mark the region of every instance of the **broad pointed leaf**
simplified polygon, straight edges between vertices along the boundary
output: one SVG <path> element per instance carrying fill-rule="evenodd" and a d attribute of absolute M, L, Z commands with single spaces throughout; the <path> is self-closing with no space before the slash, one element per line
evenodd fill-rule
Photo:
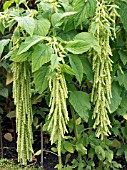
<path fill-rule="evenodd" d="M 0 56 L 1 56 L 5 46 L 9 43 L 10 40 L 8 39 L 4 39 L 0 41 Z"/>
<path fill-rule="evenodd" d="M 111 113 L 112 113 L 117 110 L 120 104 L 122 99 L 121 96 L 121 89 L 118 83 L 116 82 L 115 81 L 112 85 L 112 95 L 110 107 Z"/>
<path fill-rule="evenodd" d="M 91 107 L 90 100 L 90 95 L 84 92 L 80 91 L 72 91 L 70 94 L 70 96 L 69 101 L 74 108 L 75 110 L 82 119 L 86 122 L 88 122 L 89 115 L 89 111 Z"/>
<path fill-rule="evenodd" d="M 13 2 L 14 4 L 14 0 L 8 0 L 10 1 L 6 1 L 3 6 L 4 10 L 8 9 L 11 5 Z M 1 3 L 2 3 L 2 2 L 1 1 Z"/>
<path fill-rule="evenodd" d="M 92 69 L 92 66 L 89 61 L 87 57 L 83 55 L 84 56 L 80 56 L 80 59 L 82 63 L 83 67 L 83 71 L 85 74 L 88 80 L 93 81 L 94 77 Z"/>
<path fill-rule="evenodd" d="M 61 62 L 61 58 L 56 55 L 57 54 L 52 54 L 51 57 L 51 69 L 53 70 L 58 66 L 59 62 L 60 60 Z"/>
<path fill-rule="evenodd" d="M 64 72 L 71 75 L 75 75 L 75 73 L 72 68 L 68 65 L 66 64 L 62 64 L 61 68 L 62 72 Z"/>
<path fill-rule="evenodd" d="M 32 53 L 32 51 L 27 51 L 19 55 L 17 55 L 18 50 L 15 50 L 11 55 L 10 60 L 14 61 L 15 62 L 22 62 L 26 61 L 31 57 Z"/>
<path fill-rule="evenodd" d="M 26 17 L 15 17 L 15 20 L 19 22 L 17 23 L 29 34 L 31 35 L 29 36 L 32 36 L 35 28 L 35 22 L 33 18 L 28 16 L 24 16 Z"/>
<path fill-rule="evenodd" d="M 82 40 L 75 40 L 73 41 L 69 41 L 65 47 L 67 50 L 73 54 L 83 54 L 83 53 L 88 51 L 91 47 L 89 43 Z"/>
<path fill-rule="evenodd" d="M 91 48 L 92 48 L 100 54 L 101 52 L 101 48 L 97 40 L 94 36 L 95 35 L 90 34 L 92 33 L 85 32 L 84 32 L 77 34 L 74 38 L 74 40 L 82 40 L 87 43 L 88 43 Z"/>
<path fill-rule="evenodd" d="M 127 32 L 127 16 L 126 18 L 127 14 L 127 3 L 123 2 L 121 2 L 120 5 L 120 12 L 119 10 L 120 16 L 121 22 L 122 22 L 125 29 Z"/>
<path fill-rule="evenodd" d="M 76 12 L 77 10 L 77 13 L 75 19 L 75 25 L 77 26 L 81 24 L 81 23 L 85 21 L 85 19 L 86 19 L 93 16 L 95 12 L 96 8 L 96 0 L 76 0 L 75 3 L 74 8 Z"/>
<path fill-rule="evenodd" d="M 50 27 L 50 23 L 47 19 L 43 18 L 42 18 L 38 20 L 35 20 L 35 25 L 34 34 L 42 36 L 46 36 L 48 33 Z"/>
<path fill-rule="evenodd" d="M 127 51 L 118 50 L 120 51 L 118 52 L 120 56 L 120 58 L 124 65 L 127 63 Z"/>
<path fill-rule="evenodd" d="M 74 72 L 76 77 L 80 84 L 81 84 L 81 83 L 83 76 L 83 67 L 82 63 L 80 59 L 77 55 L 69 55 L 69 60 L 72 68 Z"/>
<path fill-rule="evenodd" d="M 125 87 L 126 91 L 127 89 L 127 71 L 124 71 L 124 73 L 120 73 L 122 72 L 118 70 L 117 73 L 117 78 L 116 79 L 118 80 L 120 87 L 121 85 Z"/>
<path fill-rule="evenodd" d="M 41 68 L 34 73 L 34 82 L 36 91 L 41 94 L 41 93 L 47 89 L 48 85 L 48 72 L 49 74 L 48 67 L 46 66 L 42 66 Z"/>
<path fill-rule="evenodd" d="M 105 158 L 105 153 L 104 149 L 100 146 L 95 146 L 95 152 L 100 160 L 104 160 Z"/>
<path fill-rule="evenodd" d="M 34 51 L 32 55 L 32 70 L 33 72 L 37 71 L 40 67 L 51 60 L 51 54 L 53 53 L 53 49 L 50 47 L 46 45 L 41 43 L 42 44 L 37 44 L 34 49 Z"/>
<path fill-rule="evenodd" d="M 74 153 L 74 148 L 73 144 L 67 141 L 64 141 L 64 146 L 65 150 L 71 153 Z"/>
<path fill-rule="evenodd" d="M 60 26 L 63 22 L 64 20 L 63 19 L 68 16 L 70 16 L 76 14 L 76 12 L 66 12 L 64 13 L 54 13 L 51 18 L 52 25 L 55 26 Z"/>
<path fill-rule="evenodd" d="M 42 38 L 44 37 L 35 35 L 31 37 L 26 37 L 25 41 L 21 43 L 20 47 L 17 54 L 19 55 L 29 50 L 32 46 L 36 44 L 40 41 L 44 39 Z"/>
<path fill-rule="evenodd" d="M 83 145 L 82 143 L 77 143 L 76 146 L 76 150 L 82 154 L 82 155 L 86 155 L 87 154 L 87 150 Z"/>

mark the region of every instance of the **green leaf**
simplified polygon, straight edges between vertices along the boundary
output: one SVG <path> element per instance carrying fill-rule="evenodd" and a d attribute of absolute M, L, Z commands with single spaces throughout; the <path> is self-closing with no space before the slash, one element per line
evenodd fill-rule
<path fill-rule="evenodd" d="M 120 8 L 119 12 L 121 21 L 123 24 L 125 30 L 127 31 L 127 16 L 126 18 L 127 14 L 127 3 L 123 2 L 120 3 Z"/>
<path fill-rule="evenodd" d="M 0 120 L 1 118 L 2 113 L 3 115 L 3 111 L 1 107 L 0 108 Z"/>
<path fill-rule="evenodd" d="M 124 117 L 124 119 L 126 119 L 127 121 L 127 106 L 126 102 L 127 96 L 127 91 L 123 91 L 123 95 L 121 96 L 122 98 L 120 105 L 120 106 L 117 111 L 118 114 Z"/>
<path fill-rule="evenodd" d="M 48 71 L 48 67 L 46 66 L 42 66 L 41 68 L 34 73 L 34 82 L 36 91 L 41 94 L 41 93 L 47 89 L 48 87 L 48 76 L 49 72 Z"/>
<path fill-rule="evenodd" d="M 9 0 L 11 1 L 6 1 L 3 6 L 4 10 L 4 11 L 9 8 L 14 1 L 15 0 Z"/>
<path fill-rule="evenodd" d="M 9 43 L 10 39 L 4 39 L 0 41 L 0 56 L 1 56 L 5 46 Z"/>
<path fill-rule="evenodd" d="M 35 28 L 35 22 L 33 18 L 28 16 L 24 16 L 26 17 L 15 17 L 15 19 L 18 23 L 20 27 L 24 29 L 29 35 L 30 33 L 30 36 L 32 36 Z"/>
<path fill-rule="evenodd" d="M 73 144 L 67 141 L 64 141 L 64 146 L 65 150 L 71 153 L 74 153 L 74 149 Z"/>
<path fill-rule="evenodd" d="M 83 67 L 82 63 L 80 59 L 77 55 L 69 55 L 69 60 L 72 68 L 74 72 L 76 77 L 80 84 L 81 84 L 81 83 L 83 76 Z"/>
<path fill-rule="evenodd" d="M 97 155 L 99 159 L 100 160 L 104 160 L 105 158 L 105 153 L 104 149 L 100 146 L 95 146 L 95 152 Z"/>
<path fill-rule="evenodd" d="M 51 18 L 52 25 L 55 26 L 61 26 L 64 20 L 63 19 L 68 16 L 70 16 L 76 14 L 76 12 L 64 12 L 63 14 L 61 13 L 54 13 Z"/>
<path fill-rule="evenodd" d="M 16 3 L 19 4 L 26 2 L 26 0 L 15 0 Z"/>
<path fill-rule="evenodd" d="M 119 131 L 118 127 L 122 126 L 121 125 L 119 121 L 114 119 L 113 122 L 113 126 L 111 130 L 112 130 L 114 135 L 117 136 L 119 136 L 121 132 Z"/>
<path fill-rule="evenodd" d="M 60 0 L 60 4 L 64 9 L 66 12 L 72 11 L 73 9 L 72 5 L 70 4 L 69 0 Z"/>
<path fill-rule="evenodd" d="M 4 34 L 5 28 L 1 20 L 0 23 L 0 31 L 3 35 Z"/>
<path fill-rule="evenodd" d="M 77 145 L 76 143 L 76 150 L 82 154 L 82 155 L 86 155 L 87 154 L 87 150 L 83 145 L 82 143 L 78 143 Z"/>
<path fill-rule="evenodd" d="M 15 118 L 16 116 L 16 112 L 14 111 L 10 111 L 7 115 L 7 117 L 11 119 L 11 118 Z"/>
<path fill-rule="evenodd" d="M 15 50 L 11 55 L 10 60 L 14 61 L 15 62 L 22 62 L 26 61 L 31 57 L 32 53 L 32 51 L 28 51 L 23 53 L 19 55 L 17 55 L 18 50 Z"/>
<path fill-rule="evenodd" d="M 82 119 L 86 122 L 88 122 L 89 115 L 89 111 L 91 107 L 90 100 L 90 95 L 84 92 L 80 91 L 72 91 L 74 92 L 70 92 L 70 96 L 69 101 L 74 108 L 75 110 Z"/>
<path fill-rule="evenodd" d="M 39 150 L 33 155 L 36 156 L 37 156 L 41 154 L 41 150 Z"/>
<path fill-rule="evenodd" d="M 101 48 L 97 40 L 94 36 L 95 35 L 90 34 L 92 33 L 85 32 L 84 32 L 77 34 L 74 38 L 74 40 L 83 40 L 85 42 L 92 48 L 97 52 L 100 54 L 101 54 Z"/>
<path fill-rule="evenodd" d="M 88 42 L 86 42 L 82 40 L 75 40 L 73 41 L 69 41 L 65 47 L 68 51 L 74 54 L 83 54 L 83 53 L 88 51 L 91 47 Z"/>
<path fill-rule="evenodd" d="M 38 117 L 34 117 L 33 121 L 33 125 L 36 127 L 38 125 L 38 121 L 39 121 Z"/>
<path fill-rule="evenodd" d="M 58 66 L 59 62 L 60 60 L 61 62 L 61 58 L 59 57 L 57 56 L 59 55 L 53 54 L 51 56 L 51 69 L 53 70 Z"/>
<path fill-rule="evenodd" d="M 119 156 L 123 155 L 124 152 L 127 148 L 127 144 L 122 144 L 122 145 L 117 151 L 116 155 Z"/>
<path fill-rule="evenodd" d="M 19 55 L 29 50 L 32 46 L 36 44 L 40 41 L 43 40 L 44 37 L 35 35 L 31 36 L 33 37 L 26 37 L 24 42 L 22 42 L 20 46 L 17 54 Z"/>
<path fill-rule="evenodd" d="M 127 148 L 125 151 L 124 149 L 125 159 L 127 162 Z"/>
<path fill-rule="evenodd" d="M 50 47 L 46 45 L 41 43 L 42 44 L 37 44 L 34 48 L 34 52 L 32 54 L 32 72 L 33 72 L 37 71 L 40 67 L 51 60 L 51 54 L 53 53 L 53 49 Z"/>
<path fill-rule="evenodd" d="M 121 130 L 123 137 L 126 138 L 127 136 L 127 132 L 126 127 L 122 127 Z"/>
<path fill-rule="evenodd" d="M 120 73 L 122 72 L 118 70 L 117 72 L 117 76 L 116 80 L 118 80 L 120 86 L 124 86 L 127 91 L 127 71 L 123 72 L 125 73 Z"/>
<path fill-rule="evenodd" d="M 105 152 L 105 156 L 109 163 L 110 162 L 111 163 L 113 159 L 113 154 L 114 156 L 113 151 L 109 150 L 108 150 L 106 151 Z"/>
<path fill-rule="evenodd" d="M 92 69 L 92 66 L 89 61 L 87 57 L 83 55 L 83 56 L 80 57 L 83 67 L 83 71 L 86 75 L 88 79 L 88 80 L 93 81 L 94 77 Z"/>
<path fill-rule="evenodd" d="M 42 36 L 46 36 L 48 34 L 50 27 L 50 23 L 47 19 L 43 18 L 42 18 L 38 20 L 36 18 L 35 23 L 35 25 L 34 34 Z"/>
<path fill-rule="evenodd" d="M 49 3 L 44 2 L 40 2 L 39 5 L 42 9 L 44 12 L 51 11 L 52 9 L 52 5 Z"/>
<path fill-rule="evenodd" d="M 62 64 L 61 69 L 61 71 L 71 75 L 75 75 L 75 73 L 72 68 L 68 65 L 66 64 Z"/>
<path fill-rule="evenodd" d="M 121 147 L 121 142 L 119 140 L 115 139 L 113 139 L 112 142 L 111 146 L 117 149 Z"/>
<path fill-rule="evenodd" d="M 110 107 L 111 112 L 112 114 L 115 110 L 116 111 L 120 104 L 122 99 L 120 95 L 121 95 L 121 89 L 117 82 L 114 82 L 112 85 L 112 95 Z"/>
<path fill-rule="evenodd" d="M 96 8 L 96 0 L 77 0 L 75 1 L 74 10 L 78 12 L 77 13 L 75 17 L 75 23 L 76 27 L 82 23 L 83 22 L 85 22 L 85 18 L 86 19 L 93 16 L 95 12 Z"/>
<path fill-rule="evenodd" d="M 124 65 L 126 65 L 127 61 L 127 51 L 118 50 L 120 51 L 118 52 L 120 56 L 120 58 Z"/>
<path fill-rule="evenodd" d="M 6 88 L 0 90 L 0 95 L 6 98 L 8 98 L 8 89 Z"/>

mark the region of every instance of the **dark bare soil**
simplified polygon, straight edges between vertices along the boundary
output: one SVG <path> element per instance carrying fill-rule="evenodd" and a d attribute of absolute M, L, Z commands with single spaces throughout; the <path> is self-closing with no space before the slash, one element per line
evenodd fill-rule
<path fill-rule="evenodd" d="M 3 124 L 2 122 L 2 126 L 3 132 L 2 130 L 3 142 L 3 158 L 12 159 L 16 164 L 18 163 L 17 159 L 18 155 L 16 149 L 16 142 L 15 125 L 15 121 L 14 119 L 13 124 L 7 117 Z M 47 134 L 44 134 L 43 141 L 44 145 L 43 158 L 43 166 L 44 170 L 55 170 L 54 166 L 58 163 L 57 156 L 52 152 L 51 151 L 51 147 L 49 142 L 48 139 L 49 138 Z M 35 153 L 36 152 L 41 149 L 41 136 L 40 131 L 36 131 L 34 134 L 34 143 L 33 147 Z M 41 156 L 39 155 L 40 156 L 33 157 L 33 162 L 31 163 L 27 163 L 30 164 L 32 166 L 38 167 L 41 166 Z M 4 134 L 6 134 L 7 133 L 11 133 L 13 137 L 13 141 L 11 141 L 11 142 L 5 139 L 4 138 Z M 7 122 L 7 124 L 4 123 Z M 13 132 L 10 132 L 11 131 Z"/>
<path fill-rule="evenodd" d="M 11 159 L 13 159 L 16 164 L 18 163 L 17 160 L 17 155 L 18 157 L 16 150 L 16 146 L 14 142 L 10 142 L 6 140 L 3 140 L 3 144 L 4 158 Z M 43 167 L 44 165 L 44 170 L 55 170 L 55 168 L 54 168 L 57 163 L 57 156 L 55 154 L 51 153 L 50 152 L 48 149 L 44 148 L 44 153 L 43 151 L 44 157 L 44 162 Z M 32 163 L 28 163 L 32 166 L 39 167 L 41 165 L 41 161 L 40 156 L 36 156 L 38 157 L 33 158 L 33 162 Z M 40 148 L 40 146 L 38 146 L 38 151 Z M 36 149 L 37 151 L 37 148 Z"/>

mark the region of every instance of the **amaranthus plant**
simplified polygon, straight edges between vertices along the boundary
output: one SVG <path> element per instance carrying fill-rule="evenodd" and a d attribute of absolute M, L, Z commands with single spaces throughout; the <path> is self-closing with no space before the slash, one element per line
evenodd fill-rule
<path fill-rule="evenodd" d="M 85 1 L 81 0 L 49 0 L 40 0 L 32 1 L 33 7 L 29 1 L 23 0 L 12 0 L 4 2 L 2 12 L 0 12 L 0 48 L 1 62 L 5 61 L 9 63 L 13 74 L 13 96 L 16 107 L 16 122 L 17 142 L 18 160 L 23 164 L 27 164 L 27 160 L 32 162 L 32 156 L 34 153 L 32 146 L 33 142 L 33 132 L 32 128 L 34 111 L 32 107 L 33 95 L 41 96 L 42 102 L 39 107 L 46 107 L 44 130 L 48 132 L 50 136 L 51 145 L 56 146 L 55 150 L 58 155 L 58 163 L 57 168 L 67 170 L 76 168 L 79 170 L 84 169 L 90 169 L 98 167 L 98 169 L 113 169 L 122 167 L 113 159 L 122 153 L 126 156 L 127 150 L 121 144 L 126 142 L 126 133 L 125 129 L 127 116 L 126 115 L 127 109 L 126 105 L 127 89 L 126 72 L 127 74 L 127 61 L 126 57 L 127 53 L 127 39 L 126 30 L 127 32 L 126 17 L 127 5 L 126 1 L 104 0 L 89 0 Z M 66 163 L 71 155 L 78 152 L 77 159 L 72 160 L 72 165 L 64 166 L 62 160 L 62 154 L 67 153 Z M 121 128 L 117 129 L 117 124 Z M 119 136 L 120 142 L 117 140 Z M 39 123 L 43 120 L 38 120 Z"/>

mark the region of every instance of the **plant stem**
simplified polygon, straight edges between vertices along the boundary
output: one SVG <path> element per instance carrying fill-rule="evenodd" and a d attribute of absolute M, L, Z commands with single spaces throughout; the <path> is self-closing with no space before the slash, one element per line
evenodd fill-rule
<path fill-rule="evenodd" d="M 42 170 L 43 170 L 43 159 L 44 161 L 43 157 L 44 159 L 43 154 L 43 136 L 42 125 L 41 128 L 41 162 Z"/>
<path fill-rule="evenodd" d="M 103 170 L 103 161 L 100 161 L 99 164 L 98 170 L 99 168 L 99 170 Z"/>
<path fill-rule="evenodd" d="M 72 116 L 74 123 L 74 132 L 76 139 L 76 141 L 77 143 L 80 137 L 78 133 L 76 122 L 76 119 L 74 110 L 72 106 L 70 106 L 70 108 Z M 82 162 L 82 157 L 80 152 L 78 152 L 78 157 L 79 163 Z"/>
<path fill-rule="evenodd" d="M 13 136 L 15 144 L 16 144 L 16 140 L 15 133 L 15 129 L 14 124 L 12 119 L 10 119 L 11 121 L 13 132 Z"/>
<path fill-rule="evenodd" d="M 61 170 L 62 168 L 62 159 L 61 155 L 59 156 L 58 156 L 59 168 L 57 169 Z"/>
<path fill-rule="evenodd" d="M 70 106 L 70 108 L 72 116 L 74 123 L 73 127 L 74 125 L 74 132 L 76 139 L 77 142 L 79 138 L 79 135 L 77 129 L 76 120 L 74 110 L 72 106 Z"/>
<path fill-rule="evenodd" d="M 60 129 L 58 129 L 58 169 L 61 170 L 62 168 L 62 162 L 61 149 L 61 136 Z"/>

